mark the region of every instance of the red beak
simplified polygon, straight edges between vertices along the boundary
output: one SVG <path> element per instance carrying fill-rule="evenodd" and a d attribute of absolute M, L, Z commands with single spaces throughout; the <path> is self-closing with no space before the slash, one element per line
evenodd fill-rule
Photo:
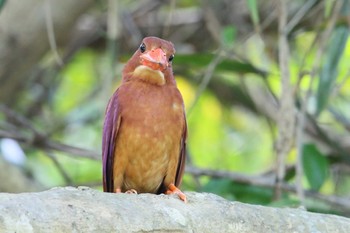
<path fill-rule="evenodd" d="M 168 67 L 168 63 L 165 52 L 160 48 L 156 48 L 144 53 L 140 56 L 141 62 L 141 64 L 149 67 L 154 70 L 158 70 L 163 71 Z"/>

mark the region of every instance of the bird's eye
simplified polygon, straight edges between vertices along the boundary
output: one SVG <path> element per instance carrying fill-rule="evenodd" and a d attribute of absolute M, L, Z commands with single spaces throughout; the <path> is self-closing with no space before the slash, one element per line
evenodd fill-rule
<path fill-rule="evenodd" d="M 140 48 L 141 53 L 144 53 L 146 50 L 146 45 L 143 43 L 142 43 L 139 48 Z"/>
<path fill-rule="evenodd" d="M 170 56 L 168 60 L 170 62 L 174 59 L 174 55 L 173 54 L 171 55 Z"/>

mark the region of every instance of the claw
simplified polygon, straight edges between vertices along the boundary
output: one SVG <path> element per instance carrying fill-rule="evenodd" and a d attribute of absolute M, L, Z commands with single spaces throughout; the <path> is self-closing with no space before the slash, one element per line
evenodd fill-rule
<path fill-rule="evenodd" d="M 168 186 L 168 190 L 164 193 L 168 195 L 171 194 L 177 194 L 180 199 L 186 203 L 187 203 L 187 199 L 185 194 L 172 183 Z"/>
<path fill-rule="evenodd" d="M 129 190 L 128 190 L 124 193 L 131 194 L 138 194 L 136 190 L 135 189 L 131 189 Z"/>
<path fill-rule="evenodd" d="M 138 194 L 136 190 L 135 189 L 131 189 L 129 190 L 128 190 L 124 193 L 131 194 Z M 122 193 L 121 188 L 116 188 L 115 193 Z"/>

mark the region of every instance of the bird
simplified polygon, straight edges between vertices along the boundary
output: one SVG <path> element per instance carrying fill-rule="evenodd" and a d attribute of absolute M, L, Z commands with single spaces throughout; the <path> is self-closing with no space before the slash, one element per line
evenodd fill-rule
<path fill-rule="evenodd" d="M 178 88 L 173 74 L 172 65 L 175 53 L 175 49 L 173 43 L 157 37 L 145 37 L 136 51 L 125 65 L 122 72 L 122 80 L 120 85 L 109 100 L 106 110 L 103 128 L 102 146 L 103 188 L 104 192 L 123 193 L 134 193 L 175 194 L 183 201 L 187 202 L 186 195 L 179 189 L 184 171 L 186 156 L 187 127 L 184 103 L 182 96 Z"/>

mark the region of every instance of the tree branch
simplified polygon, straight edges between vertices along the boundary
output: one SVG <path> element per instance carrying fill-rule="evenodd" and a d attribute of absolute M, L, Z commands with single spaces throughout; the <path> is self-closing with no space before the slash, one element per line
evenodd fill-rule
<path fill-rule="evenodd" d="M 281 196 L 281 187 L 285 174 L 285 159 L 292 147 L 295 124 L 295 114 L 294 99 L 290 77 L 289 62 L 289 58 L 290 54 L 286 28 L 288 12 L 287 11 L 287 0 L 280 0 L 279 11 L 279 41 L 278 45 L 279 53 L 279 65 L 281 73 L 281 89 L 280 106 L 277 119 L 278 135 L 276 140 L 276 144 L 275 149 L 277 157 L 276 178 L 276 188 L 275 193 L 278 200 Z M 302 195 L 300 197 L 302 200 Z"/>

